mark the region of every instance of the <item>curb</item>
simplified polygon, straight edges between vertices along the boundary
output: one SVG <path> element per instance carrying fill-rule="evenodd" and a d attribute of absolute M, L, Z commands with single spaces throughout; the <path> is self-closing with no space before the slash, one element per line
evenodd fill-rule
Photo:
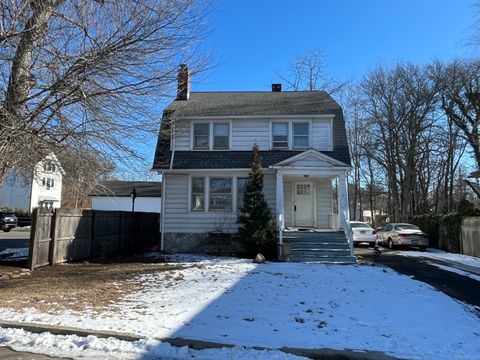
<path fill-rule="evenodd" d="M 101 338 L 108 338 L 112 337 L 121 340 L 132 342 L 146 339 L 146 337 L 128 333 L 123 333 L 112 331 L 104 331 L 79 329 L 71 327 L 33 323 L 25 323 L 12 321 L 0 320 L 0 327 L 9 328 L 22 329 L 29 332 L 38 333 L 48 332 L 55 335 L 75 335 L 85 337 L 92 335 Z M 368 351 L 348 349 L 342 350 L 335 350 L 326 348 L 316 349 L 303 349 L 297 348 L 284 347 L 276 349 L 283 352 L 312 359 L 325 360 L 403 360 L 377 351 Z M 182 347 L 186 346 L 192 349 L 197 350 L 224 348 L 232 348 L 236 345 L 198 340 L 178 338 L 154 338 L 154 339 L 175 347 Z M 257 346 L 248 346 L 248 348 L 259 350 L 275 350 L 272 348 Z"/>

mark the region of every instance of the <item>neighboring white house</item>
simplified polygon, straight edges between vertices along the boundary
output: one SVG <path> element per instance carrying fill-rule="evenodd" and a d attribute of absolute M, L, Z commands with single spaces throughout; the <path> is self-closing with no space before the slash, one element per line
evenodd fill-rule
<path fill-rule="evenodd" d="M 154 162 L 153 169 L 162 174 L 163 183 L 162 224 L 162 247 L 166 252 L 211 250 L 212 233 L 234 234 L 238 230 L 237 218 L 251 164 L 252 145 L 258 144 L 263 161 L 264 193 L 279 226 L 279 243 L 283 243 L 283 238 L 292 236 L 290 231 L 320 231 L 336 233 L 343 232 L 345 241 L 350 238 L 348 197 L 346 176 L 350 169 L 350 158 L 342 109 L 336 101 L 324 91 L 292 92 L 281 92 L 281 84 L 272 84 L 272 91 L 234 92 L 190 92 L 190 76 L 186 66 L 180 66 L 177 98 L 164 111 Z M 333 184 L 335 178 L 339 184 L 337 189 L 339 214 L 333 214 L 334 205 Z"/>
<path fill-rule="evenodd" d="M 133 200 L 132 199 L 132 193 L 135 189 L 136 196 L 134 206 L 134 211 L 145 212 L 153 212 L 160 213 L 161 209 L 161 192 L 162 182 L 124 181 L 107 181 L 95 188 L 89 196 L 92 203 L 92 209 L 99 210 L 132 211 Z"/>
<path fill-rule="evenodd" d="M 26 174 L 12 169 L 8 169 L 0 186 L 0 208 L 15 208 L 30 212 L 36 207 L 51 207 L 56 208 L 61 206 L 62 182 L 64 172 L 56 156 L 52 153 L 37 163 L 31 173 Z"/>

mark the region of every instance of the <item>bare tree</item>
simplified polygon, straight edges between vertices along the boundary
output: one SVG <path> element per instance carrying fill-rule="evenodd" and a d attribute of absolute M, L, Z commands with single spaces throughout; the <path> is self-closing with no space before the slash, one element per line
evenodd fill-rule
<path fill-rule="evenodd" d="M 196 55 L 195 43 L 205 32 L 208 6 L 200 0 L 47 0 L 2 0 L 0 4 L 0 176 L 7 167 L 26 167 L 49 152 L 64 149 L 72 151 L 100 152 L 102 156 L 124 161 L 138 158 L 136 143 L 147 133 L 155 134 L 158 129 L 159 116 L 156 107 L 160 99 L 167 94 L 176 80 L 178 64 L 188 62 L 193 74 L 208 64 L 208 59 Z"/>
<path fill-rule="evenodd" d="M 306 90 L 310 91 L 319 90 L 323 90 L 332 95 L 339 93 L 345 88 L 346 83 L 339 81 L 333 77 L 327 75 L 326 69 L 325 56 L 323 51 L 315 49 L 308 52 L 306 55 L 297 57 L 292 64 L 290 64 L 288 73 L 285 75 L 278 73 L 278 76 L 295 91 Z"/>

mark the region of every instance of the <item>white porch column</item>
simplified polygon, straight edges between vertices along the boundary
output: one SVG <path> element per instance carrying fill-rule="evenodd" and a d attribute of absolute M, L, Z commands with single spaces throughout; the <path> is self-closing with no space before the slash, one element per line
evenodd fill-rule
<path fill-rule="evenodd" d="M 349 212 L 348 189 L 348 185 L 347 178 L 345 173 L 338 174 L 338 208 L 340 220 L 340 227 L 343 228 L 348 239 L 351 251 L 353 254 L 353 241 L 350 229 L 349 221 L 350 217 Z"/>
<path fill-rule="evenodd" d="M 282 173 L 277 172 L 276 177 L 276 214 L 277 224 L 279 228 L 279 244 L 283 244 L 282 234 L 285 226 L 284 211 L 284 196 L 283 181 L 283 177 L 284 177 Z"/>

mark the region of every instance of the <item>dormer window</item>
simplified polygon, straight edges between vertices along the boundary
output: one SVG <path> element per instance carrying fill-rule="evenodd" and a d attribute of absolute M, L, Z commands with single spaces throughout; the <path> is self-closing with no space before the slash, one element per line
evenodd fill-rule
<path fill-rule="evenodd" d="M 288 132 L 289 126 L 288 122 L 276 122 L 272 124 L 272 148 L 277 149 L 288 149 Z"/>
<path fill-rule="evenodd" d="M 193 131 L 193 148 L 196 149 L 208 150 L 209 148 L 209 129 L 210 127 L 208 123 L 203 123 L 199 124 L 194 124 Z"/>
<path fill-rule="evenodd" d="M 304 123 L 294 122 L 292 123 L 293 133 L 293 148 L 296 149 L 305 149 L 309 147 L 309 124 L 308 122 Z"/>

